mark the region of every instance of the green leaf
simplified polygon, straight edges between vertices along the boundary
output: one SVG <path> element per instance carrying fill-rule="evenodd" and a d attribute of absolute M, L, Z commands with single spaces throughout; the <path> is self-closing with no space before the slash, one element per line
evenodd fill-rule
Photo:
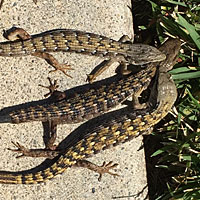
<path fill-rule="evenodd" d="M 171 0 L 168 0 L 166 1 L 172 4 L 179 5 L 185 7 L 186 7 L 188 6 L 184 3 Z"/>
<path fill-rule="evenodd" d="M 147 0 L 151 3 L 152 9 L 152 11 L 155 12 L 156 10 L 160 10 L 160 8 L 157 4 L 150 0 Z"/>
<path fill-rule="evenodd" d="M 153 157 L 163 153 L 165 151 L 161 149 L 160 149 L 158 150 L 151 155 L 151 157 Z"/>
<path fill-rule="evenodd" d="M 191 156 L 187 155 L 183 155 L 179 156 L 182 157 L 180 158 L 186 161 L 191 161 L 192 160 Z"/>
<path fill-rule="evenodd" d="M 181 67 L 174 69 L 170 71 L 170 74 L 174 74 L 172 75 L 184 72 L 192 71 L 194 70 L 192 70 L 188 67 Z"/>
<path fill-rule="evenodd" d="M 167 32 L 175 36 L 175 37 L 179 36 L 180 38 L 184 38 L 184 40 L 189 41 L 190 39 L 190 38 L 187 33 L 183 30 L 181 29 L 180 24 L 179 25 L 176 21 L 175 23 L 175 19 L 166 17 L 164 16 L 162 16 L 160 17 L 162 22 L 161 25 L 166 31 Z"/>
<path fill-rule="evenodd" d="M 191 144 L 185 143 L 181 146 L 184 148 L 191 146 L 189 145 Z"/>
<path fill-rule="evenodd" d="M 183 73 L 172 75 L 172 78 L 175 80 L 180 79 L 184 80 L 183 79 L 185 80 L 197 78 L 200 78 L 200 71 L 195 71 L 197 72 Z"/>
<path fill-rule="evenodd" d="M 166 165 L 158 165 L 155 167 L 167 169 L 170 167 Z"/>
<path fill-rule="evenodd" d="M 178 18 L 178 23 L 186 29 L 191 37 L 198 48 L 200 51 L 200 35 L 196 32 L 195 28 L 196 27 L 186 21 L 186 19 L 179 14 L 177 14 Z"/>
<path fill-rule="evenodd" d="M 186 89 L 187 93 L 188 91 L 189 96 L 197 107 L 200 108 L 200 106 L 199 102 L 195 99 L 187 88 Z"/>

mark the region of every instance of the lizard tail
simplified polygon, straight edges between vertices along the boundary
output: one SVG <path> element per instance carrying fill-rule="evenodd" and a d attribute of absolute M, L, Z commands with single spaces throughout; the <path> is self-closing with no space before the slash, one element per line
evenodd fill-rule
<path fill-rule="evenodd" d="M 44 182 L 53 178 L 57 175 L 63 173 L 66 169 L 72 165 L 72 163 L 68 165 L 68 166 L 64 163 L 66 163 L 66 159 L 65 159 L 61 156 L 54 164 L 49 167 L 44 168 L 46 169 L 35 171 L 37 172 L 30 172 L 30 170 L 21 172 L 14 172 L 4 171 L 0 171 L 0 183 L 7 184 L 34 184 Z"/>
<path fill-rule="evenodd" d="M 3 114 L 5 115 L 0 115 L 0 123 L 11 123 L 12 121 L 12 120 L 9 114 Z"/>

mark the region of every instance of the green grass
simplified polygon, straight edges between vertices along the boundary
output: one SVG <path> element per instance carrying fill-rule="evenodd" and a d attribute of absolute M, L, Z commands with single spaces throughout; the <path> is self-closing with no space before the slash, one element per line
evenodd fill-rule
<path fill-rule="evenodd" d="M 149 30 L 155 34 L 146 34 L 145 42 L 153 41 L 156 43 L 161 43 L 169 37 L 175 37 L 180 39 L 182 43 L 182 47 L 180 53 L 178 62 L 171 71 L 172 76 L 176 83 L 178 91 L 178 98 L 171 115 L 165 123 L 157 127 L 153 133 L 154 137 L 159 137 L 161 145 L 158 150 L 154 152 L 151 156 L 157 158 L 156 168 L 157 167 L 172 175 L 163 181 L 167 189 L 160 194 L 159 193 L 153 198 L 157 200 L 178 199 L 185 200 L 200 199 L 200 66 L 200 1 L 198 0 L 191 1 L 187 0 L 181 0 L 177 1 L 169 0 L 163 1 L 149 0 L 146 4 L 152 8 L 152 13 L 147 13 L 143 7 L 140 13 L 141 17 L 148 19 L 148 23 L 138 26 L 136 32 L 139 36 L 138 39 L 144 32 L 147 33 Z M 139 9 L 139 3 L 136 8 Z M 162 126 L 162 131 L 159 130 Z M 149 14 L 148 18 L 145 17 Z"/>

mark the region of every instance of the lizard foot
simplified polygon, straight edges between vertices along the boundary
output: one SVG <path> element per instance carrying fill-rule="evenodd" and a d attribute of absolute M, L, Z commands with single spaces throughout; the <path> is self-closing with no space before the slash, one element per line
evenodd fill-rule
<path fill-rule="evenodd" d="M 42 157 L 53 158 L 59 154 L 59 151 L 57 151 L 46 149 L 29 149 L 25 147 L 17 142 L 16 143 L 12 141 L 12 143 L 18 148 L 16 149 L 11 149 L 9 148 L 7 149 L 15 152 L 23 154 L 16 157 L 16 158 L 25 157 Z"/>
<path fill-rule="evenodd" d="M 66 64 L 55 64 L 57 65 L 53 67 L 56 69 L 50 71 L 49 73 L 56 72 L 57 71 L 61 71 L 62 72 L 67 76 L 71 78 L 73 77 L 66 73 L 67 70 L 72 70 L 74 69 L 70 67 L 70 64 L 69 66 L 66 62 Z"/>
<path fill-rule="evenodd" d="M 7 39 L 11 41 L 19 40 L 23 40 L 21 41 L 28 39 L 32 38 L 31 37 L 31 35 L 23 29 L 21 28 L 16 27 L 12 27 L 11 29 L 5 31 L 5 29 L 3 35 L 6 39 Z"/>
<path fill-rule="evenodd" d="M 114 165 L 112 161 L 110 161 L 110 162 L 106 164 L 105 160 L 101 166 L 97 166 L 97 165 L 86 160 L 79 160 L 76 164 L 76 166 L 81 167 L 83 167 L 89 169 L 98 173 L 99 173 L 99 176 L 98 181 L 101 181 L 102 175 L 106 173 L 107 173 L 113 176 L 119 176 L 118 174 L 110 172 L 110 170 L 116 167 L 117 166 L 119 165 L 115 163 Z"/>
<path fill-rule="evenodd" d="M 40 84 L 38 85 L 41 87 L 49 89 L 49 93 L 45 94 L 44 97 L 46 97 L 51 96 L 56 90 L 57 92 L 57 90 L 59 86 L 57 83 L 57 80 L 54 80 L 54 82 L 51 81 L 50 77 L 47 77 L 47 78 L 49 82 L 49 86 L 44 86 Z"/>
<path fill-rule="evenodd" d="M 91 74 L 87 74 L 86 82 L 89 82 L 91 84 L 93 83 L 93 79 L 94 81 L 96 77 L 95 76 Z"/>
<path fill-rule="evenodd" d="M 103 166 L 99 166 L 97 169 L 98 174 L 99 172 L 99 176 L 98 181 L 101 181 L 102 175 L 105 173 L 107 173 L 113 176 L 120 176 L 118 174 L 110 172 L 109 170 L 114 168 L 119 165 L 116 163 L 114 165 L 112 161 L 110 161 L 110 162 L 106 164 L 105 160 L 102 165 Z"/>
<path fill-rule="evenodd" d="M 47 78 L 49 82 L 49 86 L 44 86 L 40 84 L 38 85 L 41 87 L 49 89 L 49 92 L 43 96 L 46 97 L 51 96 L 53 97 L 57 100 L 61 100 L 65 98 L 66 96 L 67 95 L 63 92 L 57 90 L 59 86 L 57 83 L 57 80 L 54 80 L 54 82 L 51 81 L 50 77 Z"/>
<path fill-rule="evenodd" d="M 73 77 L 69 75 L 65 72 L 68 70 L 73 70 L 73 68 L 69 67 L 71 66 L 66 63 L 67 64 L 63 64 L 59 63 L 57 59 L 52 55 L 48 53 L 44 52 L 35 52 L 30 55 L 36 56 L 40 58 L 41 58 L 45 59 L 47 63 L 51 65 L 51 66 L 55 68 L 55 69 L 50 71 L 49 73 L 55 72 L 59 70 L 60 71 L 62 72 L 67 76 L 71 78 Z"/>

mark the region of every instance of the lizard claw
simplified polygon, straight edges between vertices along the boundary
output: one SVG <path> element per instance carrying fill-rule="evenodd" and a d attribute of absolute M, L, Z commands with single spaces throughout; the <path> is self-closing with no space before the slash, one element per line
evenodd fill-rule
<path fill-rule="evenodd" d="M 13 144 L 15 144 L 13 145 L 17 147 L 17 149 L 13 149 L 9 148 L 7 149 L 10 150 L 14 152 L 22 153 L 23 154 L 16 157 L 17 158 L 18 158 L 26 156 L 26 155 L 29 151 L 30 150 L 26 148 L 22 145 L 20 145 L 17 141 L 16 143 L 12 141 Z"/>
<path fill-rule="evenodd" d="M 20 145 L 17 141 L 16 143 L 12 141 L 12 143 L 18 148 L 16 149 L 11 149 L 9 148 L 7 149 L 18 153 L 22 153 L 23 154 L 18 156 L 15 158 L 26 157 L 43 157 L 52 159 L 53 158 L 59 154 L 59 151 L 55 150 L 47 149 L 29 149 L 25 147 L 22 145 Z"/>
<path fill-rule="evenodd" d="M 99 181 L 101 181 L 102 175 L 105 173 L 107 173 L 113 176 L 120 176 L 118 174 L 110 172 L 109 170 L 114 168 L 119 165 L 116 163 L 114 165 L 112 161 L 110 161 L 110 162 L 106 164 L 105 160 L 102 165 L 103 166 L 99 166 L 99 170 L 97 171 L 99 174 L 98 182 Z"/>
<path fill-rule="evenodd" d="M 57 100 L 61 100 L 65 98 L 66 96 L 65 92 L 58 91 L 57 88 L 60 86 L 57 84 L 57 80 L 53 80 L 55 81 L 53 83 L 49 77 L 47 78 L 49 81 L 49 86 L 44 86 L 40 84 L 38 85 L 40 86 L 44 88 L 45 88 L 49 89 L 49 93 L 48 93 L 43 96 L 47 97 L 50 96 L 55 98 Z"/>
<path fill-rule="evenodd" d="M 47 78 L 49 82 L 49 86 L 44 86 L 40 84 L 38 85 L 40 86 L 44 88 L 45 88 L 49 89 L 49 93 L 45 94 L 44 97 L 46 97 L 51 96 L 56 90 L 57 92 L 57 88 L 60 86 L 57 84 L 57 80 L 54 80 L 54 82 L 51 81 L 50 77 Z"/>
<path fill-rule="evenodd" d="M 93 171 L 99 174 L 98 181 L 100 181 L 102 177 L 103 174 L 106 173 L 107 173 L 113 176 L 118 176 L 120 175 L 110 172 L 110 169 L 112 169 L 119 165 L 117 163 L 113 164 L 113 163 L 111 160 L 110 162 L 106 164 L 105 160 L 102 165 L 103 166 L 99 166 L 86 160 L 79 160 L 76 162 L 76 166 L 79 167 L 83 167 Z"/>
<path fill-rule="evenodd" d="M 69 66 L 71 65 L 65 64 L 59 64 L 53 67 L 56 69 L 50 71 L 49 73 L 55 72 L 59 70 L 60 71 L 62 72 L 67 76 L 71 78 L 73 77 L 66 73 L 67 70 L 75 70 Z"/>

